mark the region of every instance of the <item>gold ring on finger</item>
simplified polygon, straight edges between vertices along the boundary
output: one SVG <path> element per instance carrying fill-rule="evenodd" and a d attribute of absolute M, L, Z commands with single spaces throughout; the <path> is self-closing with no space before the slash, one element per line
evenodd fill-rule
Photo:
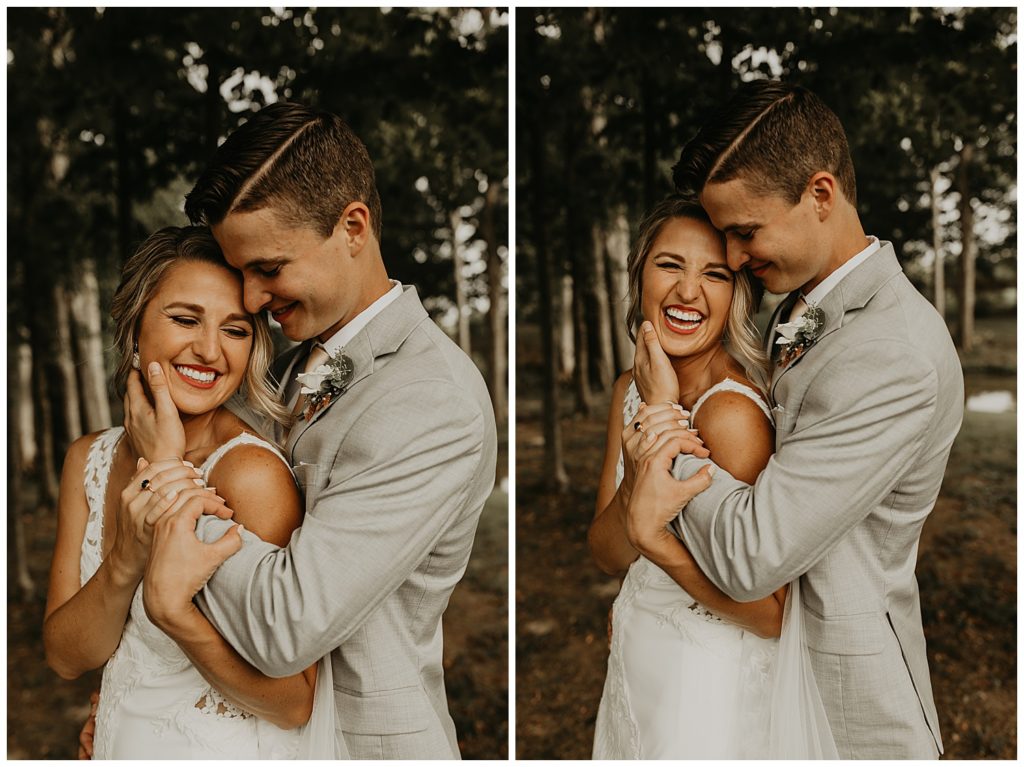
<path fill-rule="evenodd" d="M 156 492 L 151 486 L 151 480 L 147 478 L 141 481 L 140 486 L 140 490 L 149 490 L 152 492 Z"/>
<path fill-rule="evenodd" d="M 639 421 L 634 422 L 634 429 L 642 433 L 644 430 L 643 424 Z"/>

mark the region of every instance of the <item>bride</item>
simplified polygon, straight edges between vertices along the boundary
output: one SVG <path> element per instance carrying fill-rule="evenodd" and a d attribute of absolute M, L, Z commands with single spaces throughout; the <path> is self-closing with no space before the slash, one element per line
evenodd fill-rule
<path fill-rule="evenodd" d="M 148 620 L 143 605 L 143 580 L 154 524 L 161 515 L 190 503 L 202 503 L 208 512 L 232 519 L 266 540 L 284 546 L 301 520 L 301 502 L 289 467 L 277 448 L 252 434 L 223 404 L 240 388 L 255 411 L 282 422 L 288 417 L 264 378 L 273 355 L 266 316 L 248 314 L 243 307 L 241 278 L 226 266 L 216 242 L 204 227 L 168 228 L 152 234 L 127 262 L 111 308 L 119 360 L 114 383 L 120 392 L 142 380 L 136 370 L 159 364 L 170 382 L 170 391 L 184 423 L 187 461 L 172 459 L 148 463 L 137 454 L 121 426 L 85 436 L 72 443 L 66 458 L 61 481 L 57 532 L 43 630 L 47 663 L 66 680 L 105 664 L 96 719 L 93 757 L 114 759 L 289 758 L 335 756 L 330 749 L 311 755 L 310 748 L 334 747 L 333 696 L 329 684 L 315 695 L 318 666 L 282 679 L 268 678 L 243 660 L 204 619 L 203 638 L 207 649 L 202 658 L 191 658 Z M 223 546 L 236 545 L 237 528 L 224 535 Z M 311 732 L 310 715 L 330 728 Z"/>
<path fill-rule="evenodd" d="M 724 242 L 698 204 L 674 195 L 657 206 L 642 224 L 628 263 L 632 324 L 642 332 L 633 369 L 620 376 L 613 390 L 606 452 L 589 540 L 593 557 L 606 573 L 625 576 L 611 614 L 611 644 L 606 681 L 597 717 L 593 755 L 595 759 L 732 758 L 835 756 L 830 731 L 813 728 L 825 716 L 816 692 L 797 683 L 806 679 L 798 610 L 787 610 L 787 586 L 759 601 L 738 604 L 719 591 L 690 558 L 685 572 L 674 571 L 672 577 L 638 554 L 629 541 L 637 522 L 630 501 L 639 464 L 659 453 L 674 456 L 673 445 L 679 441 L 697 442 L 694 455 L 708 456 L 738 479 L 753 484 L 773 452 L 774 436 L 772 416 L 762 396 L 769 368 L 750 318 L 755 304 L 755 286 L 747 272 L 732 273 L 726 264 Z M 647 344 L 658 343 L 672 367 L 647 353 Z M 649 399 L 642 403 L 636 380 Z M 711 478 L 704 469 L 695 483 Z"/>

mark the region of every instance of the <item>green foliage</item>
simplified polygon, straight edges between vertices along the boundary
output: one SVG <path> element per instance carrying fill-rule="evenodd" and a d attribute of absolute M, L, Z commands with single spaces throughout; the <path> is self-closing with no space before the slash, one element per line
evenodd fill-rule
<path fill-rule="evenodd" d="M 219 8 L 15 8 L 8 11 L 8 111 L 9 269 L 16 271 L 43 265 L 48 276 L 72 276 L 75 262 L 86 255 L 96 259 L 109 287 L 125 258 L 154 225 L 183 224 L 180 189 L 187 189 L 221 139 L 260 106 L 281 99 L 298 100 L 342 115 L 367 143 L 375 163 L 384 209 L 384 253 L 395 278 L 417 283 L 422 295 L 443 297 L 451 293 L 451 255 L 446 246 L 448 211 L 463 209 L 470 244 L 478 241 L 484 184 L 507 185 L 507 12 L 469 9 L 353 8 L 295 9 Z M 478 294 L 486 294 L 485 276 L 478 269 L 471 283 Z M 496 221 L 507 220 L 507 193 L 500 194 Z M 426 179 L 429 194 L 416 188 L 419 178 Z"/>
<path fill-rule="evenodd" d="M 684 143 L 695 133 L 707 112 L 745 79 L 779 77 L 810 87 L 834 109 L 847 130 L 857 174 L 859 208 L 867 230 L 892 241 L 905 256 L 921 255 L 931 246 L 929 171 L 935 166 L 951 181 L 964 143 L 976 146 L 971 195 L 1002 236 L 979 241 L 979 281 L 1015 270 L 999 266 L 1015 260 L 1016 16 L 1015 8 L 762 8 L 595 9 L 531 8 L 517 11 L 517 109 L 519 157 L 526 156 L 527 129 L 543 108 L 550 251 L 565 254 L 578 237 L 567 220 L 600 221 L 624 205 L 634 227 L 645 209 L 671 189 L 669 171 Z M 531 225 L 528 214 L 532 183 L 525 162 L 517 168 L 520 314 L 534 309 Z M 946 225 L 946 239 L 956 242 L 959 227 Z M 558 185 L 569 175 L 575 180 L 569 193 Z"/>

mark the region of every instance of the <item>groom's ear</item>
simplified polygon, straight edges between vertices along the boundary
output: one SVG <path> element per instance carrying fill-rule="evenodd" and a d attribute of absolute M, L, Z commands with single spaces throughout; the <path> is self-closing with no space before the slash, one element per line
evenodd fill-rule
<path fill-rule="evenodd" d="M 335 233 L 345 237 L 350 252 L 355 255 L 364 248 L 372 233 L 370 211 L 364 203 L 355 200 L 347 206 L 342 213 L 335 228 Z"/>
<path fill-rule="evenodd" d="M 812 198 L 819 221 L 825 221 L 831 213 L 837 202 L 838 187 L 835 177 L 828 172 L 820 171 L 812 176 L 808 183 L 807 192 Z"/>

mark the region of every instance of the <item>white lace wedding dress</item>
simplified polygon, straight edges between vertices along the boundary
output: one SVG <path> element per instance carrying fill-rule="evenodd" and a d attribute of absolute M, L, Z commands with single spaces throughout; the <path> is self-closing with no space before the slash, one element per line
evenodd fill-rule
<path fill-rule="evenodd" d="M 144 611 L 141 584 L 135 593 L 119 646 L 105 666 L 96 718 L 93 759 L 291 759 L 299 755 L 301 729 L 286 731 L 231 704 L 201 676 L 175 642 L 153 624 Z M 102 561 L 103 506 L 112 458 L 124 428 L 116 427 L 101 434 L 90 447 L 86 467 L 85 484 L 89 513 L 80 559 L 82 585 L 92 577 Z M 270 444 L 245 433 L 218 448 L 201 467 L 205 479 L 222 456 L 240 444 L 258 444 L 279 455 Z"/>
<path fill-rule="evenodd" d="M 630 567 L 613 606 L 611 646 L 605 685 L 597 715 L 593 759 L 730 759 L 766 756 L 771 692 L 770 676 L 779 640 L 762 638 L 725 621 L 701 606 L 662 570 L 641 556 Z M 751 389 L 727 378 L 707 391 L 691 409 L 691 420 L 708 397 L 725 390 L 740 393 L 755 401 L 770 420 L 770 413 L 760 397 Z M 632 382 L 624 398 L 624 424 L 636 416 L 641 400 Z M 616 481 L 622 482 L 623 465 L 620 457 Z"/>

